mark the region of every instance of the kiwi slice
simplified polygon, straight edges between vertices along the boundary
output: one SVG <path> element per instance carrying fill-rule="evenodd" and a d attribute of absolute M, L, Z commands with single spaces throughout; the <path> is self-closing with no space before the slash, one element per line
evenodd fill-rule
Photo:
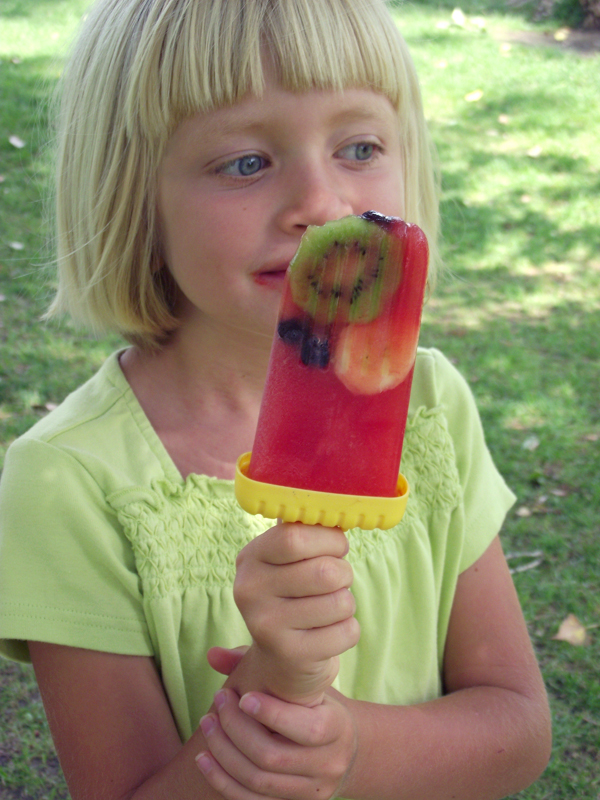
<path fill-rule="evenodd" d="M 391 237 L 381 225 L 363 217 L 350 216 L 319 226 L 309 226 L 303 236 L 299 248 L 290 265 L 290 286 L 294 302 L 312 317 L 317 324 L 327 326 L 334 322 L 347 323 L 368 323 L 376 318 L 397 289 L 401 278 L 401 266 L 392 259 L 387 259 Z"/>

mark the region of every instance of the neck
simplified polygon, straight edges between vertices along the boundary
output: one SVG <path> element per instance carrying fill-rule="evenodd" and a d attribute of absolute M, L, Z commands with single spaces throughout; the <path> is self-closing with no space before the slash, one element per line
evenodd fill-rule
<path fill-rule="evenodd" d="M 141 405 L 171 458 L 184 476 L 193 471 L 225 478 L 233 477 L 236 458 L 242 453 L 251 449 L 264 386 L 272 337 L 238 329 L 213 326 L 196 332 L 184 325 L 158 353 L 149 354 L 132 347 L 121 359 L 122 368 Z"/>
<path fill-rule="evenodd" d="M 182 404 L 190 408 L 198 408 L 209 398 L 225 403 L 228 408 L 241 411 L 260 403 L 264 387 L 272 337 L 232 327 L 214 325 L 196 332 L 187 328 L 175 332 L 171 340 L 158 357 L 162 360 L 162 369 L 167 371 Z"/>

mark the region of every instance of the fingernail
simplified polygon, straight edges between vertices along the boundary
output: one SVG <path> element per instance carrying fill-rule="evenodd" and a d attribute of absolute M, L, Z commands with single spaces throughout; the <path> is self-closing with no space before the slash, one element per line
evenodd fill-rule
<path fill-rule="evenodd" d="M 239 705 L 240 709 L 249 715 L 253 715 L 257 714 L 260 708 L 260 703 L 258 699 L 254 696 L 246 694 L 241 697 Z"/>
<path fill-rule="evenodd" d="M 219 712 L 226 702 L 226 693 L 221 690 L 215 694 L 214 698 L 215 706 Z"/>
<path fill-rule="evenodd" d="M 215 720 L 213 716 L 209 714 L 201 718 L 200 722 L 200 726 L 202 731 L 205 736 L 209 736 L 215 728 Z"/>
<path fill-rule="evenodd" d="M 209 772 L 212 768 L 212 764 L 211 760 L 206 753 L 200 753 L 195 759 L 196 762 L 200 770 L 205 774 Z"/>

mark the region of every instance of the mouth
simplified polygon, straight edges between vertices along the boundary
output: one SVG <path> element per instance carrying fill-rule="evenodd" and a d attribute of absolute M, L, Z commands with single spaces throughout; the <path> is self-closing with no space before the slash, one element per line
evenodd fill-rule
<path fill-rule="evenodd" d="M 287 264 L 282 264 L 274 268 L 256 272 L 253 274 L 253 278 L 256 283 L 262 286 L 269 287 L 275 289 L 280 289 L 283 285 L 287 269 Z"/>

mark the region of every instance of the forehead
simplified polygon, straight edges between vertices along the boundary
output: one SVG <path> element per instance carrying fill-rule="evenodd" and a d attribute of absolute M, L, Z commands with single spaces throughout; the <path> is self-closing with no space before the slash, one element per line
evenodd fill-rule
<path fill-rule="evenodd" d="M 206 112 L 201 112 L 183 121 L 174 132 L 167 148 L 167 154 L 174 147 L 183 145 L 240 135 L 284 132 L 286 128 L 292 127 L 300 121 L 304 127 L 317 126 L 331 131 L 346 125 L 356 124 L 375 125 L 388 136 L 397 134 L 397 114 L 389 99 L 383 95 L 366 88 L 352 88 L 341 91 L 313 89 L 297 92 L 286 90 L 276 83 L 268 81 L 261 96 L 251 95 L 234 104 Z"/>

